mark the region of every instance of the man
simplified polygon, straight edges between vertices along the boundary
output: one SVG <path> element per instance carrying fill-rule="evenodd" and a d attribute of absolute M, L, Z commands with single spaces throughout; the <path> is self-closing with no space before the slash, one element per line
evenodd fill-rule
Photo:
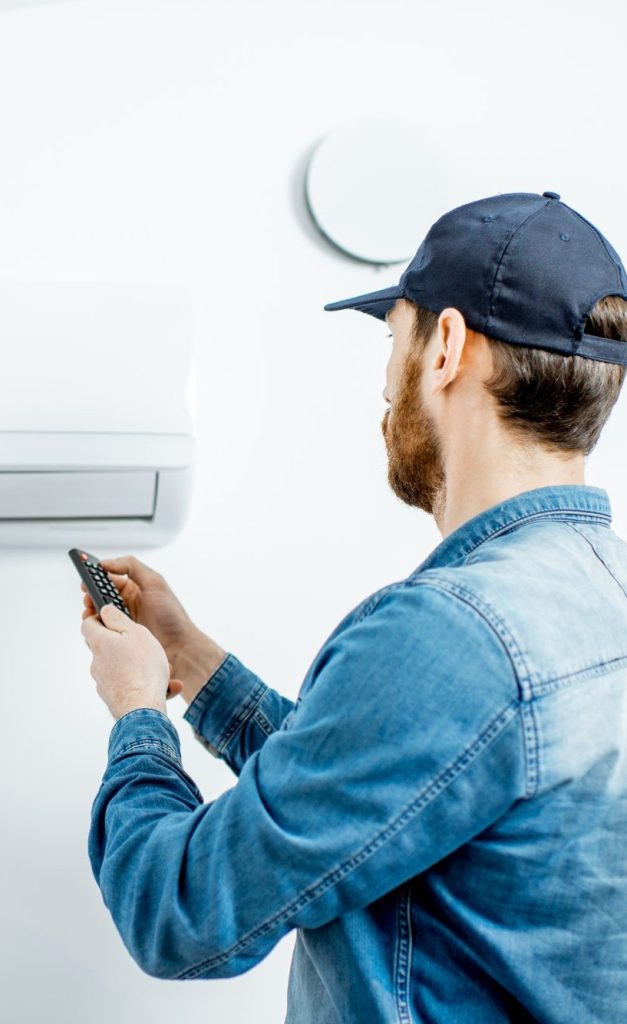
<path fill-rule="evenodd" d="M 564 1024 L 625 1021 L 627 980 L 627 545 L 613 533 L 607 491 L 584 484 L 584 466 L 622 386 L 627 360 L 627 276 L 618 255 L 597 229 L 551 192 L 500 194 L 455 208 L 435 222 L 397 286 L 329 305 L 327 309 L 355 308 L 386 321 L 394 336 L 384 395 L 390 406 L 381 423 L 389 458 L 389 484 L 402 500 L 433 515 L 444 539 L 417 569 L 366 598 L 342 620 L 318 652 L 292 704 L 193 625 L 161 576 L 131 556 L 105 562 L 137 622 L 108 605 L 99 621 L 87 596 L 82 631 L 93 654 L 92 674 L 114 718 L 104 779 L 93 806 L 88 850 L 96 880 L 126 947 L 143 970 L 158 978 L 193 979 L 235 976 L 257 964 L 290 929 L 298 929 L 287 994 L 289 1023 L 412 1022 L 471 1024 L 536 1021 Z M 181 765 L 178 734 L 166 714 L 167 684 L 190 704 L 184 715 L 198 738 L 238 774 L 237 784 L 208 805 Z"/>

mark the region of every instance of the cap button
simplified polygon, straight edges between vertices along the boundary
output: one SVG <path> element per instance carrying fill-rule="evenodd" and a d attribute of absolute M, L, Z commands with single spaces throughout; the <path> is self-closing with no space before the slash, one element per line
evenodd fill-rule
<path fill-rule="evenodd" d="M 543 197 L 550 198 L 558 200 L 560 200 L 560 195 L 555 192 L 550 191 L 546 191 L 542 193 Z"/>

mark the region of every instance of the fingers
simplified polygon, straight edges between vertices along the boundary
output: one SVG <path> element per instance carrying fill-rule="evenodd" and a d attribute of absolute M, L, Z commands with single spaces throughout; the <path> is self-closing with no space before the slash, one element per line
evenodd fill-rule
<path fill-rule="evenodd" d="M 119 588 L 123 587 L 128 581 L 128 577 L 126 575 L 116 574 L 108 571 L 108 575 L 111 581 L 116 584 Z"/>
<path fill-rule="evenodd" d="M 170 699 L 175 696 L 179 695 L 183 689 L 183 681 L 176 679 L 171 679 L 169 683 L 168 689 L 166 693 L 166 699 Z"/>
<path fill-rule="evenodd" d="M 97 615 L 89 615 L 87 616 L 83 616 L 83 620 L 81 630 L 83 637 L 90 648 L 97 639 L 100 631 L 106 628 L 99 619 Z"/>
<path fill-rule="evenodd" d="M 121 575 L 125 575 L 134 581 L 141 587 L 155 581 L 160 576 L 157 572 L 142 562 L 134 556 L 129 555 L 111 559 L 102 559 L 101 563 L 106 570 Z"/>

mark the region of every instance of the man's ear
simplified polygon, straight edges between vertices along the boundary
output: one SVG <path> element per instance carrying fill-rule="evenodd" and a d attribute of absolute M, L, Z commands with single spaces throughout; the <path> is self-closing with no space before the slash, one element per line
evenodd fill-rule
<path fill-rule="evenodd" d="M 462 313 L 454 307 L 447 307 L 440 313 L 436 330 L 437 340 L 432 372 L 434 383 L 433 392 L 439 391 L 454 380 L 459 371 L 469 331 L 467 327 Z"/>

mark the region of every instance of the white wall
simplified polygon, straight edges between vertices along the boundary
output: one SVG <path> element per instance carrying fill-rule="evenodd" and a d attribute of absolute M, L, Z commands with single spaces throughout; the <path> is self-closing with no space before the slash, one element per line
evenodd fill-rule
<path fill-rule="evenodd" d="M 380 430 L 388 345 L 383 324 L 356 312 L 324 313 L 324 302 L 397 282 L 403 267 L 376 270 L 334 254 L 307 225 L 301 198 L 303 165 L 312 146 L 327 131 L 351 119 L 389 114 L 416 120 L 425 138 L 424 222 L 416 225 L 416 247 L 441 210 L 429 206 L 433 167 L 444 162 L 451 179 L 449 208 L 495 192 L 552 190 L 598 225 L 627 261 L 624 115 L 624 8 L 618 1 L 509 4 L 386 0 L 242 0 L 228 4 L 200 0 L 85 0 L 67 3 L 0 3 L 0 278 L 115 279 L 183 283 L 193 292 L 197 315 L 200 463 L 193 512 L 183 536 L 167 548 L 140 555 L 166 574 L 197 623 L 277 688 L 294 697 L 313 655 L 344 613 L 379 586 L 409 574 L 440 539 L 433 521 L 400 503 L 387 487 L 385 450 Z M 165 983 L 146 977 L 126 954 L 91 875 L 86 850 L 90 806 L 102 776 L 112 718 L 97 696 L 80 632 L 81 592 L 65 552 L 2 552 L 3 693 L 1 706 L 0 1015 L 6 1022 L 96 1024 L 228 1019 L 232 1022 L 281 1022 L 293 936 L 286 937 L 262 964 L 242 977 L 222 982 Z M 627 492 L 623 474 L 627 400 L 622 396 L 596 452 L 589 461 L 587 481 L 609 490 L 616 531 L 627 537 Z M 235 779 L 197 744 L 175 701 L 169 711 L 180 731 L 185 766 L 210 801 Z M 11 373 L 11 352 L 2 352 L 2 372 Z M 85 373 L 97 372 L 85 351 Z"/>

